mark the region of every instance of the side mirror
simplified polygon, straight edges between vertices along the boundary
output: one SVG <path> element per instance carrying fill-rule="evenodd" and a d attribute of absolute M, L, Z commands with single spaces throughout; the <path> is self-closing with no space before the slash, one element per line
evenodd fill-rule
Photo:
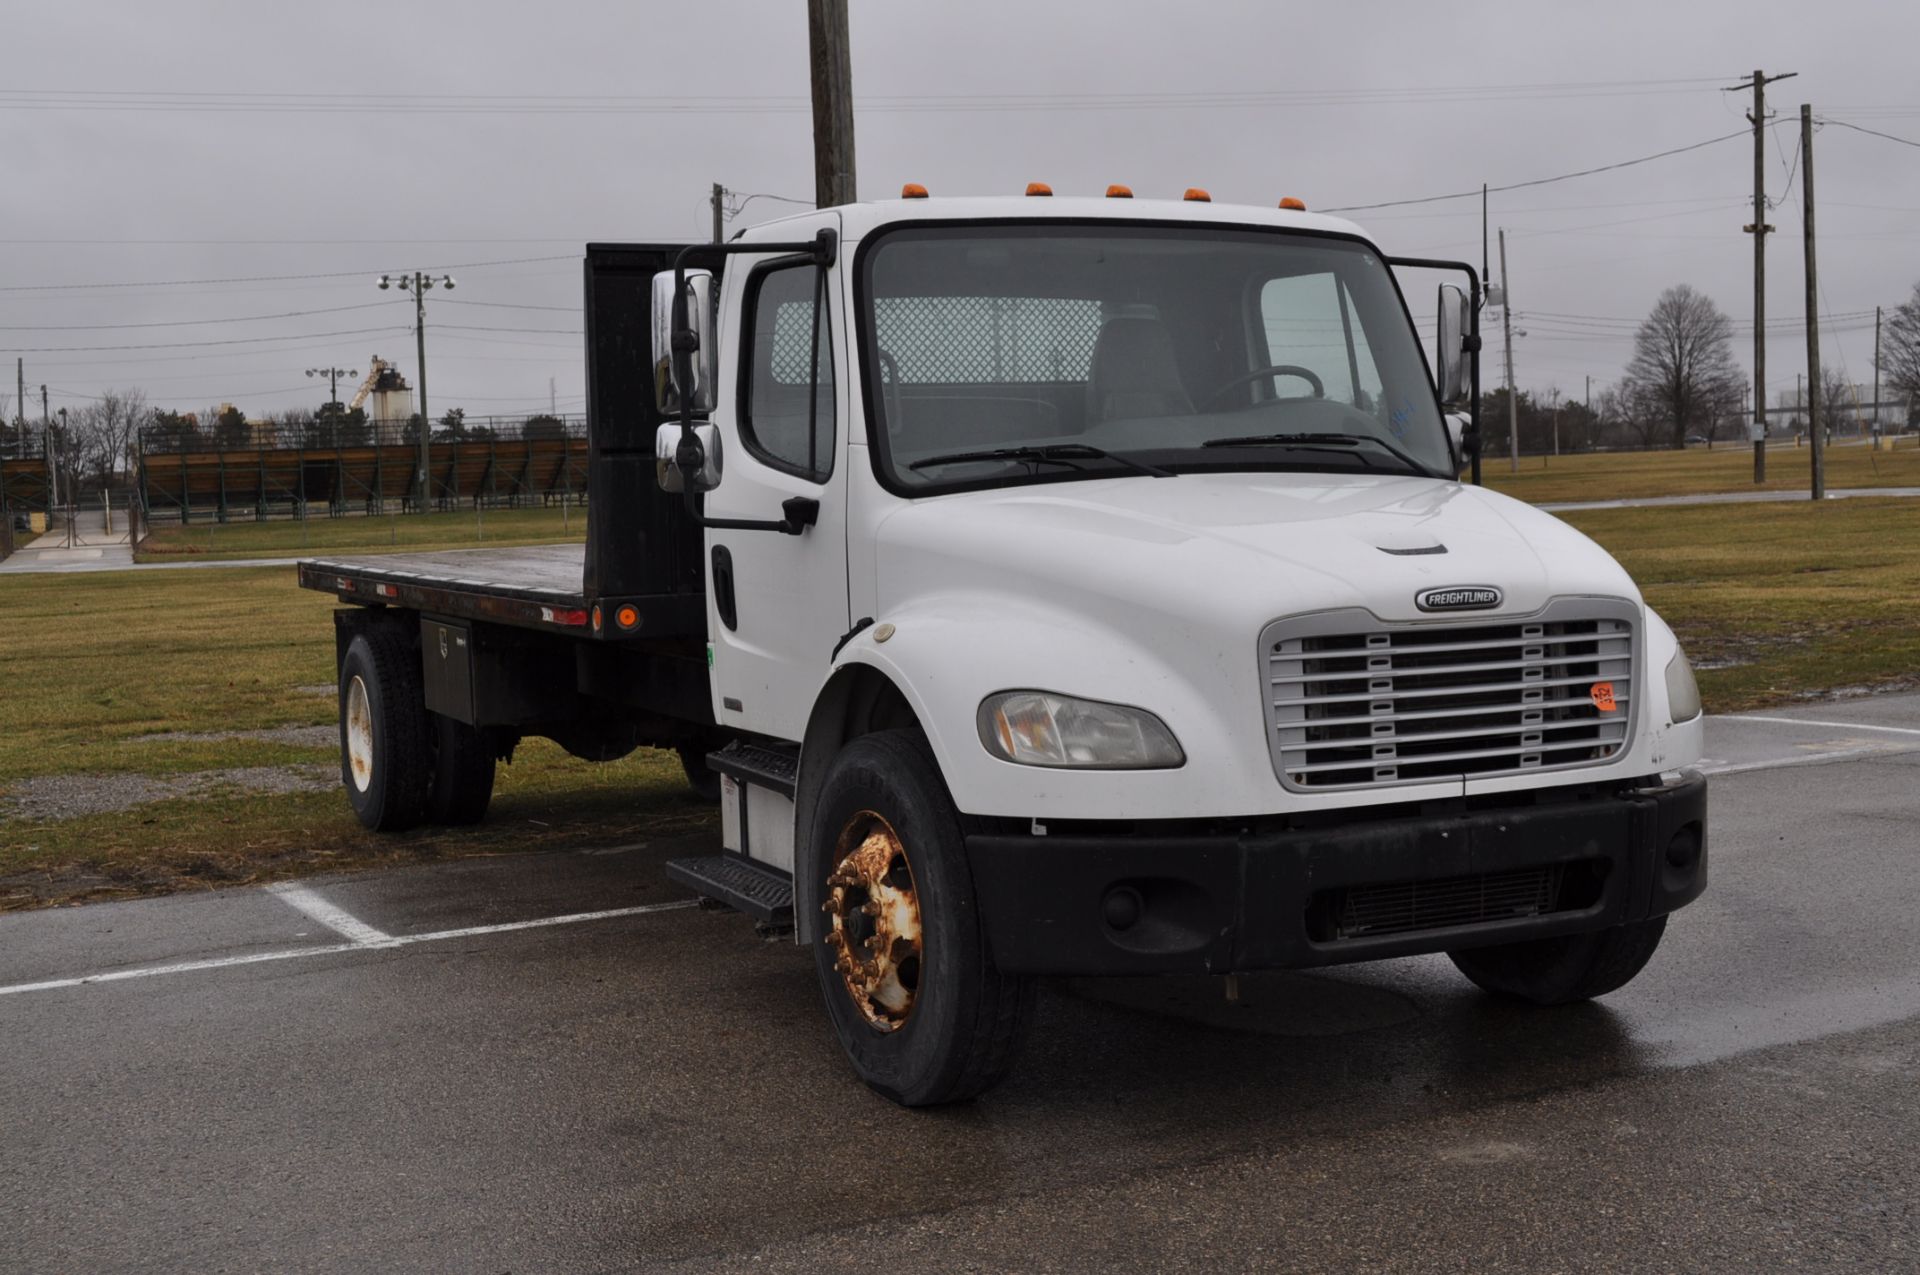
<path fill-rule="evenodd" d="M 713 410 L 713 388 L 717 380 L 718 344 L 715 336 L 713 278 L 708 270 L 690 270 L 685 273 L 686 291 L 685 323 L 695 345 L 691 353 L 677 357 L 674 347 L 674 271 L 657 272 L 652 278 L 651 309 L 651 351 L 656 407 L 663 416 L 678 416 L 683 394 L 695 414 L 704 414 Z"/>
<path fill-rule="evenodd" d="M 1455 285 L 1447 284 L 1439 287 L 1436 364 L 1438 398 L 1443 405 L 1460 403 L 1468 391 L 1468 337 L 1471 321 L 1470 301 L 1464 291 Z"/>
<path fill-rule="evenodd" d="M 656 433 L 656 475 L 658 484 L 665 492 L 678 493 L 685 490 L 684 475 L 678 464 L 683 429 L 676 421 L 659 424 Z M 702 423 L 692 426 L 693 439 L 700 450 L 701 461 L 693 476 L 693 491 L 709 492 L 719 485 L 722 473 L 722 451 L 719 431 L 714 425 Z"/>
<path fill-rule="evenodd" d="M 1467 468 L 1472 459 L 1472 449 L 1477 450 L 1479 440 L 1474 435 L 1471 424 L 1465 414 L 1447 413 L 1443 419 L 1455 462 L 1459 468 Z"/>

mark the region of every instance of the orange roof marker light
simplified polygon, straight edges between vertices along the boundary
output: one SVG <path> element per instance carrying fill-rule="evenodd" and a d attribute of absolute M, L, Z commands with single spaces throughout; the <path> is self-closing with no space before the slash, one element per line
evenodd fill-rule
<path fill-rule="evenodd" d="M 1307 207 L 1303 200 L 1290 196 L 1282 198 L 1279 202 L 1278 207 L 1283 210 L 1300 211 L 1306 211 Z"/>
<path fill-rule="evenodd" d="M 1188 188 L 1183 195 L 1183 200 L 1195 202 L 1211 202 L 1210 195 L 1206 190 L 1199 188 Z"/>
<path fill-rule="evenodd" d="M 1052 188 L 1048 184 L 1041 182 L 1030 182 L 1025 189 L 1025 195 L 1031 197 L 1049 197 L 1053 195 Z"/>
<path fill-rule="evenodd" d="M 900 197 L 904 199 L 923 199 L 928 198 L 928 190 L 924 185 L 909 182 L 902 185 Z"/>
<path fill-rule="evenodd" d="M 1133 193 L 1130 187 L 1119 184 L 1112 184 L 1107 187 L 1105 194 L 1107 198 L 1120 198 L 1129 199 L 1133 198 Z"/>

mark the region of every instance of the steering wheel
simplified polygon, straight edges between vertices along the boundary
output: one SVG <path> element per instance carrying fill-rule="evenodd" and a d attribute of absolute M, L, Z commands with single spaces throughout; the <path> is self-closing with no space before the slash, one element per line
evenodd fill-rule
<path fill-rule="evenodd" d="M 900 384 L 900 373 L 896 359 L 885 350 L 878 350 L 878 356 L 884 371 L 882 386 L 890 434 L 898 434 L 904 424 L 904 412 Z"/>
<path fill-rule="evenodd" d="M 1228 391 L 1265 377 L 1285 375 L 1297 377 L 1306 380 L 1312 388 L 1312 397 L 1317 399 L 1325 397 L 1324 385 L 1320 377 L 1310 369 L 1296 365 L 1272 365 L 1253 370 L 1233 378 L 1215 389 L 1202 403 L 1201 410 L 1211 410 Z"/>

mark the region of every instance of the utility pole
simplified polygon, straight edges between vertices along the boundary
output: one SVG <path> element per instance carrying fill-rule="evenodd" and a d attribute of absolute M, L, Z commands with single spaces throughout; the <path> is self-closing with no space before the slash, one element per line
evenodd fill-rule
<path fill-rule="evenodd" d="M 716 244 L 722 243 L 724 238 L 723 216 L 724 198 L 727 192 L 720 183 L 716 182 L 712 184 L 711 207 L 712 225 L 711 230 L 712 242 Z"/>
<path fill-rule="evenodd" d="M 1873 444 L 1877 449 L 1881 432 L 1879 420 L 1881 385 L 1880 376 L 1882 307 L 1877 305 L 1875 327 L 1873 413 L 1872 425 L 1873 433 Z"/>
<path fill-rule="evenodd" d="M 809 0 L 808 6 L 817 207 L 829 207 L 856 201 L 854 127 L 848 28 L 848 0 Z"/>
<path fill-rule="evenodd" d="M 15 401 L 16 411 L 16 420 L 21 432 L 24 432 L 25 422 L 24 367 L 24 358 L 16 358 L 17 392 Z"/>
<path fill-rule="evenodd" d="M 1764 133 L 1767 121 L 1764 90 L 1768 83 L 1795 77 L 1798 73 L 1783 73 L 1769 77 L 1757 68 L 1750 81 L 1724 91 L 1737 91 L 1750 87 L 1753 94 L 1753 104 L 1748 118 L 1753 127 L 1754 156 L 1753 221 L 1743 229 L 1754 236 L 1754 413 L 1752 429 L 1755 485 L 1765 482 L 1766 421 L 1765 410 L 1765 236 L 1775 228 L 1767 224 L 1764 186 Z"/>
<path fill-rule="evenodd" d="M 1501 265 L 1501 280 L 1506 379 L 1508 396 L 1510 439 L 1510 471 L 1517 474 L 1519 467 L 1519 450 L 1517 428 L 1517 401 L 1513 357 L 1510 289 L 1508 284 L 1504 229 L 1500 228 L 1498 239 Z"/>
<path fill-rule="evenodd" d="M 449 274 L 436 279 L 423 272 L 416 271 L 400 277 L 396 286 L 413 294 L 416 301 L 416 323 L 420 428 L 418 480 L 421 513 L 430 512 L 430 448 L 431 420 L 428 408 L 424 334 L 424 296 L 427 291 L 439 286 L 451 291 L 457 283 Z M 377 286 L 383 290 L 396 285 L 390 275 L 381 275 Z"/>
<path fill-rule="evenodd" d="M 1822 387 L 1818 325 L 1818 298 L 1816 264 L 1814 173 L 1812 147 L 1813 127 L 1810 103 L 1801 105 L 1801 164 L 1803 196 L 1803 225 L 1805 272 L 1805 304 L 1807 343 L 1807 375 L 1810 392 L 1809 427 L 1811 442 L 1811 498 L 1816 501 L 1824 499 L 1823 430 L 1819 401 Z"/>

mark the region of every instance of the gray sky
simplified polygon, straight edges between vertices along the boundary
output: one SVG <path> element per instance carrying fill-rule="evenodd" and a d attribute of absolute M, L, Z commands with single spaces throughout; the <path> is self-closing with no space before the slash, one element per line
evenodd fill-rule
<path fill-rule="evenodd" d="M 337 2 L 64 0 L 11 14 L 8 89 L 0 93 L 1 354 L 24 353 L 33 409 L 44 381 L 57 407 L 110 387 L 143 386 L 155 404 L 195 410 L 228 399 L 256 414 L 325 400 L 306 367 L 364 368 L 374 352 L 414 369 L 411 299 L 372 284 L 381 271 L 452 269 L 460 288 L 429 297 L 430 406 L 482 415 L 544 408 L 551 377 L 563 412 L 584 404 L 577 259 L 584 241 L 704 238 L 711 181 L 741 192 L 811 196 L 805 0 Z M 1145 197 L 1205 185 L 1217 200 L 1264 204 L 1294 194 L 1316 209 L 1412 198 L 1560 175 L 1739 131 L 1747 98 L 1717 91 L 1757 67 L 1800 72 L 1768 94 L 1783 121 L 1768 144 L 1768 192 L 1790 200 L 1771 214 L 1769 318 L 1797 324 L 1802 302 L 1799 189 L 1787 185 L 1802 100 L 1827 116 L 1920 141 L 1920 8 L 1890 3 L 1338 4 L 851 0 L 860 191 L 889 197 L 908 179 L 942 194 L 1014 193 L 1041 179 L 1065 195 L 1124 181 Z M 1521 385 L 1573 396 L 1618 377 L 1637 321 L 1665 285 L 1692 282 L 1735 319 L 1740 362 L 1751 360 L 1750 141 L 1734 140 L 1609 174 L 1493 196 L 1493 223 L 1508 226 Z M 1920 149 L 1828 126 L 1815 139 L 1822 293 L 1836 326 L 1824 347 L 1856 380 L 1871 380 L 1872 307 L 1904 301 L 1920 273 Z M 1479 257 L 1478 200 L 1352 213 L 1389 252 Z M 1769 342 L 1770 391 L 1793 388 L 1805 337 L 1789 325 Z M 97 347 L 265 338 L 252 344 L 108 351 Z M 78 287 L 83 284 L 235 279 L 178 286 Z M 734 226 L 781 210 L 761 199 Z M 229 319 L 365 306 L 247 323 Z"/>

